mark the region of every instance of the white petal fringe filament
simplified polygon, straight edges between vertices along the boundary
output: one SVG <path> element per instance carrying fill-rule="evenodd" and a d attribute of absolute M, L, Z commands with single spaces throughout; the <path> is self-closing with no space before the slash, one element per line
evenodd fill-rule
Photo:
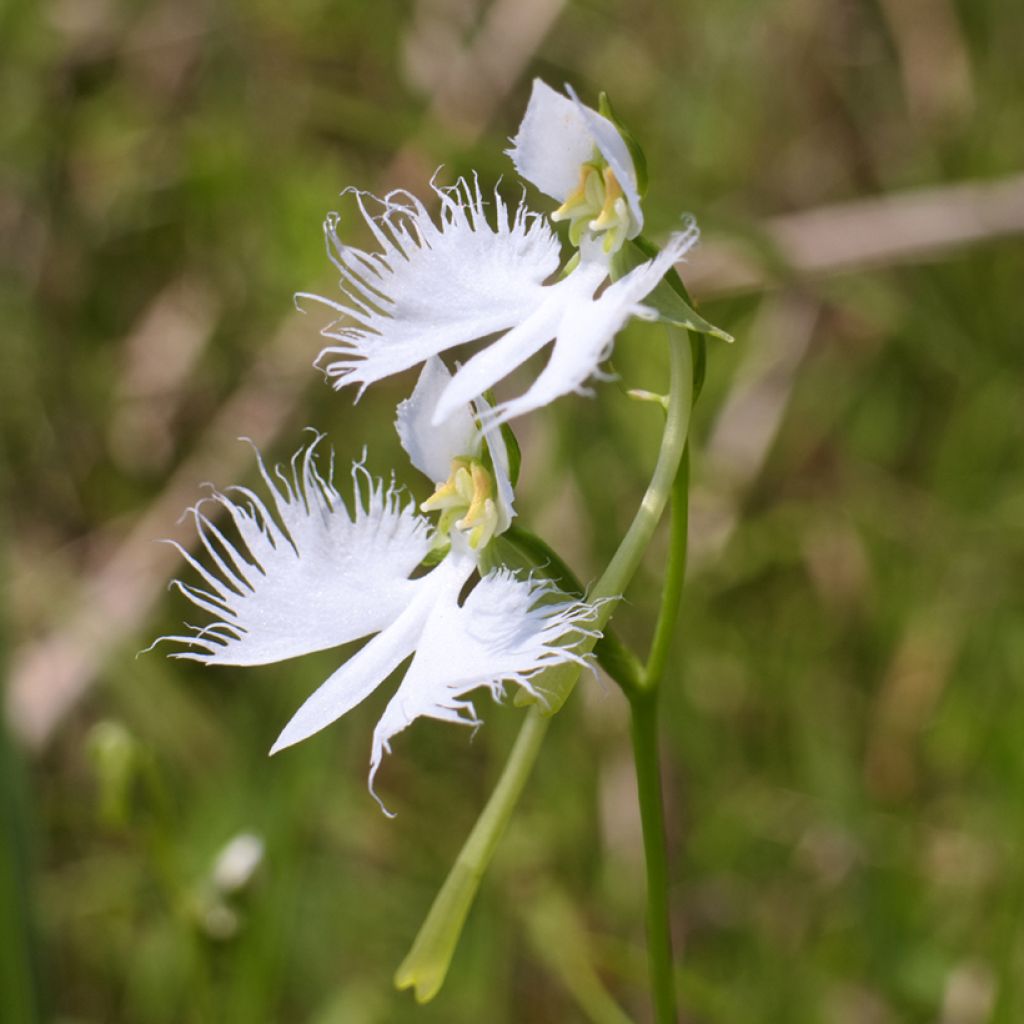
<path fill-rule="evenodd" d="M 374 730 L 370 766 L 370 786 L 393 737 L 421 716 L 477 727 L 481 723 L 468 693 L 485 686 L 497 700 L 510 683 L 545 699 L 537 676 L 552 665 L 585 662 L 574 647 L 594 636 L 595 605 L 569 599 L 547 580 L 518 577 L 506 569 L 495 569 L 480 578 L 460 604 L 460 598 L 478 567 L 478 555 L 455 533 L 449 554 L 429 572 L 413 576 L 432 546 L 431 524 L 397 488 L 372 477 L 361 462 L 352 466 L 353 501 L 347 504 L 333 483 L 333 455 L 326 475 L 319 470 L 317 455 L 319 436 L 272 472 L 257 452 L 257 463 L 269 501 L 244 486 L 216 492 L 191 510 L 202 551 L 198 558 L 178 547 L 203 584 L 174 583 L 193 604 L 214 616 L 214 621 L 185 634 L 160 638 L 184 646 L 171 656 L 216 665 L 256 665 L 276 662 L 371 636 L 368 642 L 321 685 L 296 712 L 272 747 L 272 753 L 312 735 L 361 702 L 411 655 L 407 671 Z M 238 538 L 232 540 L 206 513 L 208 503 L 221 506 Z"/>

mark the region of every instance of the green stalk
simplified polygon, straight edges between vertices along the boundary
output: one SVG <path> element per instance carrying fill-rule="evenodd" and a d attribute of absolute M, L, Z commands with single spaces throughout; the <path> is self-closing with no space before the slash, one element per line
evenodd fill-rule
<path fill-rule="evenodd" d="M 674 1024 L 677 1018 L 671 930 L 667 850 L 660 771 L 658 716 L 660 688 L 679 612 L 686 569 L 688 529 L 689 452 L 687 447 L 680 462 L 673 487 L 668 562 L 657 623 L 641 686 L 628 694 L 631 708 L 631 731 L 644 845 L 647 882 L 647 912 L 646 917 L 649 969 L 656 1021 L 660 1024 Z"/>
<path fill-rule="evenodd" d="M 676 1017 L 676 988 L 673 970 L 672 923 L 669 908 L 669 870 L 657 729 L 658 699 L 678 618 L 686 570 L 686 552 L 689 521 L 689 449 L 687 445 L 677 473 L 672 495 L 672 517 L 669 532 L 669 561 L 654 633 L 640 687 L 628 694 L 632 716 L 633 757 L 637 775 L 637 797 L 643 829 L 644 858 L 647 874 L 647 961 L 656 1024 L 674 1024 Z"/>
<path fill-rule="evenodd" d="M 646 927 L 648 944 L 648 969 L 657 1024 L 675 1024 L 677 1017 L 670 921 L 668 868 L 658 746 L 658 689 L 650 689 L 631 695 L 631 731 L 644 845 L 647 891 Z"/>
<path fill-rule="evenodd" d="M 670 379 L 670 395 L 666 423 L 656 466 L 640 507 L 618 549 L 590 595 L 592 599 L 620 597 L 630 582 L 650 541 L 667 504 L 687 441 L 693 397 L 693 355 L 687 335 L 679 329 L 669 327 Z M 614 606 L 606 605 L 599 620 L 602 625 L 611 616 Z"/>
<path fill-rule="evenodd" d="M 687 444 L 693 399 L 694 367 L 693 351 L 686 333 L 678 328 L 669 327 L 670 383 L 669 403 L 661 445 L 653 474 L 633 521 L 606 569 L 588 596 L 589 601 L 602 601 L 595 618 L 594 628 L 602 629 L 611 617 L 637 569 L 672 494 Z M 578 671 L 569 673 L 545 693 L 545 714 L 554 714 L 563 706 L 579 675 Z M 595 647 L 596 639 L 588 639 L 576 647 L 580 654 L 589 654 Z M 627 696 L 636 691 L 637 687 L 625 685 Z M 671 630 L 669 625 L 662 632 Z"/>
<path fill-rule="evenodd" d="M 669 556 L 663 588 L 661 605 L 643 678 L 643 686 L 648 689 L 657 689 L 663 677 L 679 613 L 686 570 L 688 548 L 689 492 L 689 445 L 683 453 L 673 487 L 669 536 Z"/>

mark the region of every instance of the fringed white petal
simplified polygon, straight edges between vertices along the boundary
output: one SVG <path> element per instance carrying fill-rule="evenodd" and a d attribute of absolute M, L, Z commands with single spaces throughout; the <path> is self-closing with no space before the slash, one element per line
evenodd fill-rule
<path fill-rule="evenodd" d="M 584 663 L 573 648 L 584 636 L 594 636 L 595 606 L 567 598 L 551 582 L 520 579 L 507 570 L 495 570 L 481 580 L 460 607 L 455 600 L 437 601 L 423 627 L 423 633 L 409 669 L 375 729 L 371 759 L 371 783 L 392 738 L 421 716 L 473 726 L 480 723 L 468 694 L 479 687 L 487 687 L 495 698 L 501 697 L 507 682 L 534 691 L 532 678 L 548 667 L 573 661 Z"/>
<path fill-rule="evenodd" d="M 513 212 L 495 192 L 493 225 L 478 186 L 462 179 L 452 188 L 434 188 L 442 204 L 436 224 L 420 201 L 406 192 L 393 192 L 380 201 L 382 212 L 372 215 L 362 194 L 357 196 L 358 207 L 380 248 L 371 254 L 344 244 L 337 235 L 338 215 L 331 215 L 325 226 L 329 255 L 340 273 L 341 301 L 316 297 L 341 315 L 321 333 L 338 343 L 323 350 L 317 362 L 338 389 L 347 384 L 368 384 L 415 365 L 440 352 L 518 324 L 543 302 L 542 282 L 559 267 L 560 245 L 547 223 L 520 203 Z"/>
<path fill-rule="evenodd" d="M 579 183 L 581 165 L 594 158 L 595 140 L 579 104 L 559 93 L 538 78 L 534 80 L 529 102 L 518 131 L 508 152 L 519 175 L 536 186 L 540 191 L 562 203 Z"/>
<path fill-rule="evenodd" d="M 437 610 L 456 606 L 459 595 L 476 568 L 476 560 L 467 549 L 452 552 L 428 574 L 414 582 L 415 594 L 398 617 L 339 669 L 306 700 L 286 726 L 270 750 L 271 755 L 307 738 L 331 724 L 364 699 L 412 654 L 429 642 L 429 632 Z M 380 757 L 371 769 L 369 781 L 371 793 L 374 774 Z"/>
<path fill-rule="evenodd" d="M 339 668 L 304 702 L 279 735 L 269 752 L 273 754 L 305 739 L 331 724 L 366 698 L 415 650 L 428 609 L 422 602 L 408 605 L 396 618 Z"/>
<path fill-rule="evenodd" d="M 407 578 L 430 549 L 430 526 L 393 487 L 387 488 L 358 464 L 353 467 L 354 500 L 350 511 L 333 483 L 333 463 L 325 476 L 316 463 L 319 437 L 293 457 L 289 470 L 278 466 L 271 475 L 257 453 L 260 472 L 269 495 L 269 505 L 250 489 L 233 487 L 228 494 L 214 491 L 211 500 L 224 507 L 239 539 L 235 543 L 208 518 L 201 504 L 192 511 L 203 551 L 198 558 L 182 552 L 204 582 L 202 587 L 176 581 L 178 588 L 195 604 L 218 619 L 191 635 L 167 637 L 189 648 L 171 655 L 205 663 L 250 665 L 270 663 L 343 644 L 382 629 L 399 615 L 408 602 L 415 583 Z"/>
<path fill-rule="evenodd" d="M 480 447 L 480 434 L 470 405 L 464 403 L 453 408 L 448 416 L 439 422 L 433 420 L 440 398 L 453 377 L 439 357 L 433 356 L 426 361 L 411 396 L 402 401 L 397 408 L 395 425 L 402 445 L 413 465 L 435 483 L 446 481 L 451 470 L 451 460 L 457 456 L 476 455 Z"/>
<path fill-rule="evenodd" d="M 335 721 L 376 689 L 422 642 L 422 636 L 435 605 L 453 603 L 475 568 L 475 559 L 448 556 L 428 574 L 412 583 L 408 602 L 397 618 L 340 668 L 311 695 L 288 723 L 271 749 L 272 754 L 312 735 Z"/>
<path fill-rule="evenodd" d="M 569 392 L 586 393 L 585 384 L 590 377 L 598 374 L 599 365 L 610 356 L 616 334 L 631 316 L 645 317 L 651 315 L 641 301 L 652 291 L 671 268 L 697 242 L 698 232 L 692 223 L 685 231 L 673 235 L 664 249 L 653 259 L 640 265 L 612 284 L 597 298 L 574 296 L 574 300 L 564 308 L 549 361 L 527 392 L 521 396 L 496 406 L 493 412 L 494 422 L 508 421 L 540 407 Z"/>

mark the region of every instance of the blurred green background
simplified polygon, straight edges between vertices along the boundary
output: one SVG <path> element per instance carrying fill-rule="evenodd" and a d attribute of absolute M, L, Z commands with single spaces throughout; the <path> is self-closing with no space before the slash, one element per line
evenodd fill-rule
<path fill-rule="evenodd" d="M 664 708 L 664 753 L 682 998 L 688 1022 L 980 1023 L 1024 1021 L 1024 547 L 1023 404 L 1024 6 L 995 0 L 720 0 L 716 4 L 542 0 L 295 0 L 7 0 L 0 8 L 0 240 L 0 473 L 8 734 L 0 758 L 0 1014 L 5 1022 L 609 1022 L 646 1017 L 641 858 L 624 703 L 608 681 L 585 680 L 552 728 L 539 766 L 471 917 L 446 987 L 425 1009 L 391 989 L 391 977 L 504 761 L 522 712 L 490 705 L 478 735 L 424 721 L 400 737 L 378 783 L 397 819 L 385 820 L 365 790 L 370 731 L 387 695 L 380 693 L 326 732 L 270 761 L 265 753 L 292 711 L 339 661 L 336 653 L 258 670 L 206 670 L 138 651 L 191 611 L 164 587 L 180 562 L 154 538 L 189 536 L 176 520 L 202 484 L 252 481 L 248 434 L 274 459 L 291 455 L 308 424 L 327 431 L 343 464 L 368 445 L 371 470 L 403 467 L 390 420 L 411 379 L 385 381 L 354 407 L 310 370 L 323 317 L 293 311 L 293 292 L 333 288 L 319 233 L 325 211 L 339 208 L 352 240 L 367 245 L 342 187 L 425 189 L 438 164 L 443 181 L 470 170 L 518 195 L 503 145 L 518 123 L 534 75 L 574 85 L 589 103 L 605 88 L 648 152 L 648 233 L 661 238 L 690 210 L 705 230 L 686 277 L 704 313 L 738 337 L 734 347 L 713 343 L 695 430 L 692 570 Z M 659 331 L 637 324 L 621 336 L 614 360 L 624 385 L 601 385 L 596 402 L 571 398 L 522 424 L 521 514 L 589 581 L 599 574 L 638 501 L 657 448 L 658 411 L 625 398 L 624 386 L 661 388 L 664 374 Z M 217 888 L 214 864 L 228 840 L 248 832 L 263 840 L 264 860 L 238 892 Z M 656 602 L 657 549 L 617 618 L 623 633 L 643 649 Z M 398 475 L 422 498 L 423 482 L 401 468 Z"/>

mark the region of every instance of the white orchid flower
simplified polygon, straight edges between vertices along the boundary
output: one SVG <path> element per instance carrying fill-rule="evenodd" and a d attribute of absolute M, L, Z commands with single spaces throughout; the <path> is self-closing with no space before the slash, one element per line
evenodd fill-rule
<path fill-rule="evenodd" d="M 607 254 L 618 250 L 625 240 L 639 236 L 643 226 L 638 176 L 632 153 L 618 128 L 607 118 L 581 103 L 571 86 L 566 86 L 568 98 L 555 91 L 539 79 L 535 79 L 528 107 L 508 153 L 520 176 L 563 205 L 552 216 L 552 220 L 569 220 L 571 241 L 578 245 L 586 233 L 603 238 L 602 248 Z"/>
<path fill-rule="evenodd" d="M 498 336 L 457 370 L 436 404 L 433 423 L 442 423 L 553 342 L 548 364 L 525 394 L 487 410 L 486 418 L 492 425 L 520 416 L 570 392 L 586 393 L 585 384 L 611 352 L 615 336 L 631 316 L 652 316 L 643 301 L 671 268 L 695 243 L 699 233 L 691 221 L 659 253 L 598 292 L 608 279 L 609 258 L 600 240 L 583 235 L 578 266 L 560 279 L 550 281 L 560 266 L 560 245 L 547 221 L 520 203 L 512 213 L 498 194 L 494 195 L 492 224 L 478 186 L 462 179 L 452 188 L 433 187 L 442 207 L 436 223 L 417 197 L 397 191 L 378 201 L 381 211 L 371 214 L 365 196 L 357 193 L 356 202 L 380 249 L 370 253 L 344 244 L 338 234 L 338 214 L 332 214 L 325 223 L 328 254 L 340 273 L 341 300 L 305 295 L 331 307 L 339 316 L 320 333 L 336 342 L 322 351 L 317 362 L 337 389 L 355 383 L 362 391 L 369 384 L 412 367 L 441 352 L 492 335 Z"/>
<path fill-rule="evenodd" d="M 398 408 L 398 433 L 415 466 L 440 483 L 424 507 L 442 510 L 448 552 L 430 572 L 413 575 L 437 546 L 439 533 L 397 489 L 372 478 L 360 462 L 352 467 L 354 499 L 349 507 L 333 483 L 333 461 L 325 474 L 318 463 L 319 436 L 293 457 L 290 469 L 269 470 L 256 454 L 269 502 L 247 487 L 213 492 L 210 500 L 223 507 L 239 539 L 232 542 L 198 504 L 192 512 L 204 556 L 181 552 L 205 585 L 175 584 L 194 604 L 216 617 L 214 622 L 189 634 L 163 638 L 186 645 L 171 656 L 216 665 L 246 666 L 272 663 L 374 636 L 305 701 L 274 743 L 271 754 L 317 733 L 362 701 L 411 655 L 413 659 L 374 731 L 370 764 L 370 786 L 393 737 L 421 716 L 475 726 L 480 723 L 468 693 L 484 686 L 498 699 L 509 682 L 542 696 L 534 687 L 534 677 L 549 666 L 581 660 L 571 647 L 590 631 L 594 607 L 568 598 L 547 581 L 519 578 L 503 568 L 485 573 L 462 602 L 459 597 L 480 565 L 480 554 L 491 536 L 507 527 L 513 514 L 507 455 L 499 431 L 482 435 L 468 407 L 434 426 L 432 409 L 451 377 L 438 359 L 428 361 L 413 395 Z"/>

